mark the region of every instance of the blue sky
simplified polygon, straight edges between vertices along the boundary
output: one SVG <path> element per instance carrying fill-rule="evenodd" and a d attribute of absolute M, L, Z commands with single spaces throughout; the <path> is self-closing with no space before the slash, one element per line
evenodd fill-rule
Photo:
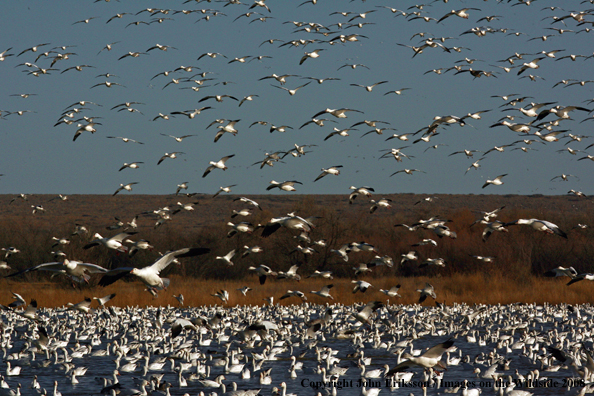
<path fill-rule="evenodd" d="M 483 153 L 449 155 L 462 149 L 483 151 L 523 139 L 541 140 L 536 136 L 519 134 L 503 126 L 489 128 L 504 116 L 514 116 L 514 123 L 527 123 L 535 119 L 523 116 L 517 108 L 533 102 L 551 102 L 555 105 L 594 108 L 594 84 L 552 87 L 562 79 L 589 80 L 594 58 L 558 59 L 569 54 L 592 56 L 592 34 L 570 17 L 554 24 L 554 18 L 589 9 L 578 1 L 563 2 L 563 9 L 542 9 L 560 3 L 540 0 L 528 6 L 517 2 L 433 2 L 418 10 L 413 2 L 359 1 L 320 1 L 316 4 L 267 0 L 271 12 L 250 3 L 159 1 L 23 1 L 6 4 L 0 52 L 10 48 L 1 64 L 0 123 L 0 191 L 8 193 L 112 194 L 121 184 L 135 182 L 133 194 L 170 194 L 183 182 L 188 182 L 189 192 L 215 193 L 220 186 L 235 184 L 234 194 L 264 194 L 270 181 L 298 180 L 298 194 L 347 194 L 350 186 L 371 186 L 379 193 L 565 194 L 570 188 L 593 194 L 591 160 L 577 161 L 587 153 L 570 154 L 565 148 L 584 150 L 594 139 L 571 142 L 567 135 L 591 135 L 593 113 L 577 110 L 552 130 L 564 130 L 559 142 L 515 145 L 485 156 L 478 169 L 465 170 Z M 406 141 L 385 139 L 392 134 L 411 134 L 431 124 L 436 116 L 461 116 L 488 109 L 479 120 L 439 127 L 429 143 L 412 143 L 422 132 Z M 96 133 L 85 132 L 73 142 L 77 124 L 54 126 L 77 101 L 93 101 L 75 117 L 95 117 Z M 295 145 L 313 145 L 303 157 L 288 155 L 271 167 L 252 166 L 272 152 L 291 150 Z M 335 128 L 346 129 L 363 120 L 385 121 L 381 126 L 397 129 L 361 136 L 373 128 L 360 124 L 345 137 L 337 136 L 324 140 Z M 299 127 L 325 108 L 357 109 L 342 120 L 325 113 L 326 125 Z M 237 136 L 226 134 L 215 144 L 216 124 L 208 127 L 215 119 L 236 120 Z M 457 65 L 494 73 L 495 77 L 474 78 L 466 72 L 455 75 L 455 70 L 438 74 L 428 71 Z M 397 44 L 422 45 L 421 31 L 426 37 L 452 37 L 438 43 L 448 49 L 428 47 L 414 57 L 414 50 Z M 452 15 L 441 22 L 413 19 L 412 11 L 435 19 L 472 5 L 468 20 Z M 260 79 L 273 74 L 291 74 L 284 86 L 290 90 L 309 82 L 294 95 L 271 85 L 280 86 L 276 79 Z M 204 72 L 207 79 L 198 92 L 190 89 L 196 82 L 166 83 Z M 216 169 L 203 178 L 208 163 L 232 154 L 226 171 Z M 208 95 L 231 95 L 239 100 L 249 95 L 259 95 L 241 105 L 233 99 L 198 101 Z M 409 159 L 379 158 L 387 149 L 403 147 Z M 505 101 L 492 95 L 530 97 L 515 106 L 500 107 Z M 55 57 L 67 52 L 73 53 L 55 63 L 54 70 L 36 77 L 29 72 L 49 67 Z M 518 76 L 518 65 L 543 56 L 538 69 L 529 69 Z M 329 175 L 314 183 L 322 169 L 342 164 L 340 176 Z M 170 113 L 211 106 L 193 119 Z M 129 52 L 145 52 L 156 43 L 172 47 L 165 51 L 155 49 L 136 57 L 120 58 Z M 142 102 L 132 106 L 142 113 L 109 109 L 126 101 Z M 481 188 L 486 180 L 505 173 L 504 185 Z M 493 32 L 482 37 L 466 32 L 475 27 L 489 27 Z M 318 58 L 299 63 L 305 52 L 321 49 Z M 298 22 L 318 24 L 320 33 L 295 26 Z M 336 36 L 359 34 L 359 41 L 342 43 Z M 185 153 L 156 165 L 163 154 L 175 151 Z M 192 72 L 178 71 L 166 75 L 153 76 L 183 66 L 193 66 Z M 315 41 L 304 46 L 280 45 L 298 39 Z M 119 170 L 124 163 L 142 161 L 140 168 Z M 126 143 L 106 136 L 127 137 L 145 144 Z M 136 14 L 148 6 L 169 12 Z M 512 65 L 504 60 L 516 53 L 526 54 Z M 302 77 L 339 78 L 322 84 Z M 348 20 L 367 11 L 365 18 L 357 17 L 352 22 L 370 24 L 348 27 Z M 270 125 L 293 127 L 285 132 L 270 132 Z M 193 135 L 180 143 L 164 135 Z M 369 85 L 383 81 L 370 92 L 351 84 Z M 90 87 L 108 80 L 124 86 Z M 551 179 L 562 174 L 575 175 L 566 182 Z M 209 57 L 197 58 L 207 52 L 218 52 L 226 56 Z M 49 43 L 36 51 L 20 52 L 41 43 Z M 551 59 L 540 52 L 562 50 Z M 395 6 L 409 15 L 391 11 L 383 6 Z M 406 168 L 423 172 L 390 174 Z M 154 119 L 159 113 L 171 115 L 169 120 Z M 500 16 L 490 22 L 477 20 L 492 15 Z M 228 62 L 249 55 L 248 62 Z M 409 87 L 400 95 L 385 93 Z M 81 71 L 64 69 L 89 64 Z M 126 15 L 105 23 L 119 12 Z M 536 82 L 521 76 L 537 75 Z M 594 21 L 594 15 L 585 14 L 585 20 Z M 111 51 L 101 49 L 115 41 Z M 554 34 L 545 41 L 534 38 Z M 109 78 L 97 76 L 106 73 L 117 75 Z M 548 28 L 574 30 L 562 33 Z M 250 124 L 266 120 L 267 126 Z M 500 67 L 514 67 L 508 74 Z M 40 53 L 55 51 L 36 60 Z M 265 39 L 284 40 L 264 44 Z M 464 58 L 477 60 L 468 66 Z M 364 64 L 354 69 L 345 64 Z M 34 94 L 25 99 L 15 94 Z M 351 12 L 346 17 L 334 12 Z M 93 17 L 88 23 L 74 23 Z M 542 121 L 554 121 L 551 114 Z M 531 134 L 540 129 L 532 125 Z"/>

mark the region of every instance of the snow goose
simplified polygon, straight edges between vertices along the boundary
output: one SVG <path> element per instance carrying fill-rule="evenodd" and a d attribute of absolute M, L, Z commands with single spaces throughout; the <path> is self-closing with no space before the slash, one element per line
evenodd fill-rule
<path fill-rule="evenodd" d="M 571 285 L 572 284 L 583 280 L 587 280 L 594 281 L 594 274 L 590 273 L 583 273 L 573 277 L 567 284 L 567 286 Z"/>
<path fill-rule="evenodd" d="M 227 237 L 229 238 L 233 236 L 239 232 L 249 233 L 253 232 L 255 228 L 251 223 L 247 222 L 242 222 L 237 224 L 231 223 L 233 222 L 228 222 L 227 225 L 232 227 L 234 228 L 227 233 Z"/>
<path fill-rule="evenodd" d="M 272 190 L 274 188 L 279 188 L 280 190 L 287 191 L 296 191 L 294 184 L 302 184 L 301 182 L 293 180 L 293 181 L 275 182 L 277 181 L 271 180 L 270 185 L 265 189 L 268 191 Z"/>
<path fill-rule="evenodd" d="M 560 266 L 557 267 L 551 270 L 547 271 L 543 274 L 546 277 L 556 277 L 567 276 L 571 278 L 571 279 L 575 278 L 578 274 L 576 270 L 572 267 L 567 268 Z"/>
<path fill-rule="evenodd" d="M 98 301 L 98 302 L 101 307 L 105 306 L 105 304 L 116 296 L 116 293 L 113 293 L 103 297 L 93 297 L 93 299 Z"/>
<path fill-rule="evenodd" d="M 350 246 L 348 244 L 344 244 L 338 249 L 330 249 L 330 253 L 331 252 L 336 254 L 346 262 L 348 262 L 348 254 L 351 250 Z"/>
<path fill-rule="evenodd" d="M 508 232 L 508 230 L 504 227 L 504 223 L 498 220 L 491 222 L 487 222 L 485 223 L 485 227 L 482 234 L 482 239 L 485 243 L 489 237 L 492 233 L 496 231 L 501 232 Z"/>
<path fill-rule="evenodd" d="M 210 172 L 216 168 L 224 170 L 228 169 L 228 168 L 225 164 L 227 160 L 235 156 L 234 154 L 232 155 L 226 156 L 222 158 L 218 161 L 217 162 L 211 161 L 210 160 L 210 165 L 205 171 L 202 177 L 206 177 Z"/>
<path fill-rule="evenodd" d="M 64 262 L 54 262 L 44 263 L 6 276 L 6 278 L 15 276 L 30 272 L 39 271 L 49 271 L 64 274 L 70 277 L 75 281 L 88 283 L 90 277 L 87 273 L 106 273 L 108 270 L 95 264 L 78 262 L 80 261 L 64 259 Z"/>
<path fill-rule="evenodd" d="M 217 297 L 224 303 L 228 302 L 229 298 L 229 294 L 227 290 L 219 290 L 221 291 L 214 293 L 216 294 L 211 294 L 212 296 Z"/>
<path fill-rule="evenodd" d="M 315 227 L 309 220 L 295 215 L 280 217 L 276 218 L 272 218 L 264 228 L 262 232 L 262 237 L 266 238 L 280 228 L 283 227 L 291 229 L 309 232 Z"/>
<path fill-rule="evenodd" d="M 335 175 L 339 175 L 340 173 L 340 169 L 338 169 L 344 167 L 341 165 L 337 165 L 339 166 L 334 166 L 327 168 L 321 168 L 322 172 L 314 181 L 314 182 L 320 179 L 329 174 Z"/>
<path fill-rule="evenodd" d="M 247 203 L 256 207 L 261 210 L 262 210 L 261 206 L 255 201 L 250 199 L 246 197 L 241 197 L 233 200 L 234 201 L 239 201 Z"/>
<path fill-rule="evenodd" d="M 255 272 L 258 275 L 259 279 L 261 285 L 265 283 L 267 277 L 270 276 L 278 276 L 277 272 L 272 271 L 268 266 L 262 264 L 257 267 L 250 266 L 247 270 Z"/>
<path fill-rule="evenodd" d="M 333 298 L 330 294 L 330 289 L 335 285 L 331 284 L 323 287 L 318 291 L 312 291 L 309 293 L 315 294 L 322 297 L 329 298 L 333 300 Z"/>
<path fill-rule="evenodd" d="M 94 240 L 84 246 L 83 249 L 88 249 L 95 246 L 102 245 L 106 246 L 107 248 L 116 250 L 122 252 L 127 252 L 128 247 L 123 245 L 123 240 L 128 237 L 137 234 L 137 232 L 123 232 L 108 238 L 106 237 L 102 237 L 98 232 L 94 236 Z"/>
<path fill-rule="evenodd" d="M 104 274 L 98 285 L 103 286 L 109 285 L 129 274 L 134 275 L 142 281 L 147 287 L 157 290 L 166 289 L 170 282 L 168 278 L 162 278 L 158 275 L 176 259 L 184 257 L 191 257 L 208 253 L 211 250 L 207 248 L 185 248 L 167 253 L 151 265 L 140 269 L 131 267 L 122 267 L 114 269 Z"/>
<path fill-rule="evenodd" d="M 220 187 L 218 191 L 213 195 L 213 199 L 214 198 L 219 195 L 219 194 L 223 192 L 228 193 L 232 192 L 231 191 L 231 188 L 237 186 L 235 185 L 229 185 L 231 186 Z"/>
<path fill-rule="evenodd" d="M 417 289 L 417 292 L 421 293 L 420 294 L 419 303 L 422 303 L 429 296 L 433 298 L 434 299 L 436 299 L 436 295 L 434 291 L 434 287 L 431 284 L 427 283 L 426 284 L 425 288 L 421 289 Z"/>
<path fill-rule="evenodd" d="M 119 192 L 124 190 L 128 191 L 132 191 L 132 186 L 136 184 L 138 184 L 138 182 L 130 182 L 132 183 L 124 184 L 120 184 L 120 186 L 113 194 L 113 196 L 117 195 Z"/>
<path fill-rule="evenodd" d="M 235 265 L 234 264 L 231 260 L 234 256 L 236 252 L 236 249 L 233 249 L 224 256 L 218 256 L 214 259 L 219 260 L 221 260 L 227 264 L 229 266 Z"/>
<path fill-rule="evenodd" d="M 394 286 L 387 290 L 381 289 L 379 291 L 385 294 L 389 297 L 401 297 L 398 292 L 401 286 L 399 283 L 398 285 Z"/>
<path fill-rule="evenodd" d="M 371 317 L 376 310 L 384 306 L 384 304 L 378 301 L 372 301 L 367 304 L 361 309 L 357 312 L 351 314 L 352 317 L 359 322 L 371 325 Z M 365 375 L 365 365 L 362 365 L 362 371 L 361 376 L 367 378 L 379 378 L 377 377 L 371 377 L 366 375 L 372 375 L 371 372 Z M 384 374 L 389 371 L 389 367 L 385 369 Z"/>
<path fill-rule="evenodd" d="M 284 295 L 279 298 L 279 300 L 281 300 L 292 297 L 299 297 L 302 301 L 306 301 L 307 299 L 306 295 L 302 292 L 301 291 L 297 291 L 287 290 L 287 291 Z"/>
<path fill-rule="evenodd" d="M 531 226 L 535 230 L 548 233 L 555 234 L 567 239 L 567 234 L 563 231 L 555 224 L 548 221 L 533 218 L 531 219 L 519 219 L 509 223 L 505 223 L 504 226 L 517 225 L 527 225 Z"/>
<path fill-rule="evenodd" d="M 405 371 L 411 367 L 417 366 L 425 368 L 432 368 L 437 365 L 443 368 L 445 368 L 441 362 L 441 358 L 444 352 L 454 345 L 454 340 L 449 340 L 436 345 L 427 350 L 426 352 L 419 356 L 412 356 L 398 364 L 397 366 L 386 373 L 386 378 L 399 372 Z"/>
<path fill-rule="evenodd" d="M 361 280 L 352 280 L 352 284 L 353 283 L 357 285 L 353 288 L 353 294 L 357 292 L 357 291 L 361 291 L 362 293 L 366 292 L 369 287 L 373 287 L 371 284 L 365 281 Z"/>
<path fill-rule="evenodd" d="M 504 184 L 502 180 L 501 179 L 506 176 L 507 176 L 507 174 L 503 174 L 498 176 L 492 180 L 490 180 L 488 179 L 482 187 L 483 188 L 484 188 L 491 184 L 494 185 L 500 185 Z"/>
<path fill-rule="evenodd" d="M 372 205 L 369 209 L 370 213 L 374 213 L 378 208 L 382 207 L 387 208 L 391 208 L 391 206 L 390 202 L 392 202 L 392 200 L 388 198 L 381 198 L 380 200 L 376 201 L 372 199 L 372 200 L 369 201 L 373 204 Z"/>
<path fill-rule="evenodd" d="M 21 367 L 19 366 L 11 367 L 11 364 L 9 360 L 7 360 L 6 363 L 7 366 L 6 373 L 7 376 L 19 376 L 21 372 Z"/>

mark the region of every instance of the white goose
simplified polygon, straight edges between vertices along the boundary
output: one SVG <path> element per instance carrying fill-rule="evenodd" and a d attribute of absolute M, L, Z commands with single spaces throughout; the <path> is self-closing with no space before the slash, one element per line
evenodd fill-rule
<path fill-rule="evenodd" d="M 95 246 L 102 245 L 107 247 L 107 248 L 116 250 L 122 252 L 126 252 L 128 249 L 128 247 L 123 245 L 123 241 L 124 239 L 137 233 L 138 232 L 124 232 L 113 236 L 109 238 L 103 237 L 98 233 L 94 233 L 94 240 L 84 246 L 83 249 L 88 249 Z"/>
<path fill-rule="evenodd" d="M 160 278 L 159 273 L 170 265 L 175 259 L 185 257 L 191 257 L 208 253 L 211 250 L 207 248 L 185 248 L 168 253 L 164 255 L 151 265 L 140 269 L 131 267 L 120 267 L 107 272 L 98 283 L 101 286 L 106 286 L 111 284 L 129 274 L 134 275 L 142 281 L 145 285 L 154 290 L 162 290 L 167 288 L 170 282 L 168 278 Z"/>

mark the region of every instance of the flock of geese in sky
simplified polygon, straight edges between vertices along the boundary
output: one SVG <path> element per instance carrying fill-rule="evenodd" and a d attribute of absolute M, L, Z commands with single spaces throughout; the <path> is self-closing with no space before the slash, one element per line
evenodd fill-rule
<path fill-rule="evenodd" d="M 593 11 L 577 1 L 559 6 L 542 1 L 487 1 L 478 8 L 444 1 L 399 6 L 365 2 L 325 4 L 314 0 L 296 4 L 185 1 L 179 7 L 196 6 L 190 9 L 148 8 L 132 11 L 129 3 L 94 4 L 87 12 L 98 14 L 65 24 L 73 34 L 97 34 L 83 45 L 71 36 L 70 42 L 10 43 L 0 54 L 0 65 L 9 77 L 9 89 L 19 89 L 0 102 L 0 123 L 10 128 L 54 129 L 48 148 L 59 142 L 58 152 L 83 150 L 82 164 L 90 164 L 87 191 L 120 194 L 142 187 L 142 193 L 173 191 L 180 175 L 186 186 L 204 191 L 232 182 L 248 193 L 267 191 L 341 192 L 340 184 L 326 175 L 349 177 L 349 184 L 385 185 L 384 190 L 409 191 L 413 189 L 478 192 L 511 181 L 521 193 L 559 189 L 560 182 L 577 183 L 589 170 L 591 142 L 586 132 L 593 115 L 592 81 L 587 73 L 594 57 L 589 46 Z M 15 167 L 7 167 L 3 179 L 11 188 L 36 189 L 41 179 L 30 185 Z M 56 172 L 52 161 L 43 165 L 60 179 L 52 181 L 52 188 L 80 190 L 81 184 L 72 184 L 61 174 L 80 171 L 78 167 Z M 222 32 L 197 46 L 178 38 L 188 26 L 197 31 Z M 70 131 L 74 146 L 57 137 L 64 131 Z M 151 32 L 159 33 L 160 40 L 177 40 L 167 44 L 154 43 Z M 118 38 L 91 48 L 103 36 Z M 286 20 L 292 13 L 309 17 L 305 20 Z M 67 95 L 55 88 L 64 84 L 72 88 Z M 269 185 L 259 183 L 261 178 L 272 180 Z M 510 173 L 520 167 L 527 171 Z"/>
<path fill-rule="evenodd" d="M 480 173 L 484 162 L 489 164 L 482 180 L 471 179 L 472 191 L 492 191 L 511 179 L 523 193 L 568 182 L 570 195 L 589 198 L 572 183 L 586 180 L 593 145 L 583 133 L 593 120 L 590 39 L 594 21 L 593 1 L 568 1 L 558 6 L 544 0 L 489 1 L 473 4 L 435 0 L 426 4 L 388 4 L 379 1 L 297 2 L 223 0 L 158 2 L 167 8 L 134 9 L 138 4 L 97 0 L 84 9 L 92 16 L 67 22 L 70 40 L 53 42 L 55 31 L 37 35 L 34 43 L 5 43 L 0 57 L 6 88 L 16 90 L 0 101 L 0 126 L 25 134 L 43 130 L 40 147 L 61 155 L 44 156 L 39 175 L 26 182 L 21 169 L 6 164 L 0 181 L 14 188 L 35 189 L 37 184 L 75 190 L 81 174 L 115 200 L 141 186 L 191 198 L 190 185 L 216 197 L 237 189 L 283 194 L 326 186 L 349 192 L 349 203 L 368 197 L 370 216 L 391 209 L 391 200 L 376 194 L 374 187 L 437 174 L 431 189 L 442 189 L 443 181 Z M 318 291 L 289 290 L 277 299 L 296 302 L 249 307 L 230 307 L 228 289 L 213 293 L 223 306 L 185 307 L 183 294 L 175 295 L 180 307 L 118 308 L 116 293 L 92 298 L 57 309 L 38 308 L 36 297 L 13 294 L 14 302 L 0 306 L 0 339 L 3 356 L 0 395 L 60 394 L 247 396 L 260 394 L 374 396 L 391 393 L 480 395 L 584 394 L 593 392 L 592 306 L 548 305 L 473 306 L 441 304 L 432 284 L 419 285 L 418 304 L 407 306 L 388 304 L 398 298 L 400 285 L 376 291 L 386 301 L 346 306 L 334 302 L 332 272 L 317 270 L 306 276 L 328 280 Z M 39 270 L 67 276 L 74 284 L 84 284 L 97 275 L 99 286 L 108 286 L 127 276 L 136 277 L 155 298 L 171 284 L 162 274 L 169 266 L 211 253 L 211 247 L 175 247 L 149 265 L 109 268 L 68 258 L 60 249 L 71 242 L 68 237 L 53 237 L 56 261 L 11 269 L 11 256 L 20 254 L 19 247 L 3 247 L 2 275 L 16 279 Z M 328 243 L 325 239 L 311 240 L 317 218 L 300 213 L 276 214 L 265 225 L 238 220 L 261 208 L 253 198 L 242 196 L 235 200 L 249 209 L 233 210 L 226 237 L 253 233 L 264 239 L 276 233 L 296 234 L 296 252 L 306 259 Z M 336 261 L 349 264 L 359 251 L 375 255 L 371 262 L 353 265 L 356 276 L 377 267 L 418 261 L 420 268 L 446 266 L 444 258 L 420 258 L 414 249 L 393 258 L 367 242 L 349 242 L 329 249 Z M 104 249 L 131 259 L 138 251 L 152 249 L 151 242 L 138 238 L 137 217 L 108 229 L 118 233 L 105 237 L 96 232 L 82 249 Z M 552 238 L 568 238 L 568 232 L 547 219 L 497 220 L 502 207 L 481 213 L 475 223 L 483 227 L 482 240 L 521 224 Z M 433 217 L 395 226 L 441 238 L 458 238 L 446 219 Z M 262 286 L 269 277 L 300 281 L 299 265 L 282 272 L 270 263 L 249 267 Z M 216 263 L 231 267 L 235 259 L 263 252 L 256 244 L 214 254 Z M 23 152 L 13 131 L 7 137 L 3 157 L 15 163 L 29 154 L 32 168 L 38 156 Z M 559 266 L 543 275 L 569 278 L 567 285 L 594 279 L 594 275 Z M 42 217 L 45 207 L 22 192 L 8 204 Z M 194 210 L 193 202 L 156 209 L 156 229 L 177 213 Z M 354 279 L 352 293 L 368 293 L 374 287 L 369 281 Z M 153 31 L 161 34 L 172 43 L 155 45 Z M 92 234 L 79 223 L 70 237 Z M 427 237 L 412 246 L 437 245 L 437 240 Z M 75 37 L 92 31 L 85 45 Z M 477 261 L 492 262 L 494 257 L 476 255 Z M 232 292 L 245 295 L 253 289 L 247 286 Z M 112 34 L 118 39 L 92 47 Z M 308 302 L 313 295 L 326 305 Z M 538 23 L 523 25 L 524 17 Z M 331 183 L 348 180 L 342 188 Z M 307 20 L 288 20 L 300 14 Z"/>

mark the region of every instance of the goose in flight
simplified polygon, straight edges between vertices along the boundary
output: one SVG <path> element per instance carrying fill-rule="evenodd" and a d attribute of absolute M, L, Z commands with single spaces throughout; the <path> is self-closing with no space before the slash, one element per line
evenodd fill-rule
<path fill-rule="evenodd" d="M 398 285 L 394 286 L 387 290 L 381 289 L 379 291 L 385 294 L 389 297 L 401 297 L 401 296 L 398 292 L 401 286 L 399 283 Z"/>
<path fill-rule="evenodd" d="M 64 259 L 64 262 L 51 262 L 40 264 L 6 276 L 5 278 L 12 277 L 31 272 L 38 271 L 48 271 L 67 275 L 73 280 L 79 282 L 88 282 L 91 276 L 87 274 L 100 273 L 105 273 L 109 270 L 95 264 L 79 262 L 79 261 Z"/>
<path fill-rule="evenodd" d="M 414 171 L 415 172 L 427 173 L 423 171 L 418 169 L 403 169 L 398 171 L 397 171 L 390 175 L 391 176 L 392 176 L 399 173 L 405 173 L 409 175 L 412 175 Z"/>
<path fill-rule="evenodd" d="M 177 155 L 180 154 L 186 154 L 183 152 L 174 152 L 170 153 L 165 153 L 159 160 L 157 164 L 157 165 L 161 164 L 164 160 L 168 158 L 173 159 L 177 158 Z"/>
<path fill-rule="evenodd" d="M 466 12 L 469 10 L 473 10 L 480 11 L 480 9 L 474 8 L 465 8 L 463 9 L 457 10 L 453 10 L 450 12 L 441 17 L 437 22 L 438 23 L 453 15 L 457 16 L 461 18 L 468 19 L 470 15 Z"/>
<path fill-rule="evenodd" d="M 567 276 L 571 278 L 572 279 L 579 275 L 578 274 L 576 270 L 572 267 L 567 268 L 560 266 L 557 267 L 551 270 L 547 271 L 543 274 L 546 277 L 558 277 Z"/>
<path fill-rule="evenodd" d="M 247 203 L 256 207 L 261 210 L 262 210 L 261 206 L 255 201 L 250 199 L 246 197 L 242 197 L 234 199 L 234 201 L 238 201 L 238 200 L 242 202 Z"/>
<path fill-rule="evenodd" d="M 231 223 L 233 222 L 228 222 L 227 225 L 232 227 L 234 228 L 227 233 L 227 237 L 229 238 L 233 236 L 239 232 L 244 232 L 251 233 L 253 232 L 255 228 L 254 227 L 251 223 L 247 222 L 242 222 L 237 224 Z"/>
<path fill-rule="evenodd" d="M 330 295 L 330 289 L 335 285 L 331 284 L 329 285 L 324 286 L 318 291 L 311 291 L 310 293 L 323 297 L 333 299 L 331 300 L 335 299 Z"/>
<path fill-rule="evenodd" d="M 362 113 L 364 112 L 358 110 L 352 109 L 343 108 L 339 109 L 333 109 L 327 108 L 324 110 L 319 112 L 312 117 L 312 119 L 317 117 L 323 114 L 328 113 L 332 115 L 337 118 L 347 118 L 347 117 L 346 113 L 350 111 L 359 112 L 357 113 Z"/>
<path fill-rule="evenodd" d="M 373 204 L 370 208 L 370 213 L 374 213 L 379 207 L 390 208 L 392 207 L 390 203 L 392 200 L 388 198 L 381 198 L 380 200 L 376 201 L 372 199 L 372 200 L 369 201 Z"/>
<path fill-rule="evenodd" d="M 126 252 L 128 249 L 128 247 L 123 245 L 123 240 L 128 237 L 137 234 L 137 232 L 124 232 L 113 236 L 109 238 L 104 238 L 98 233 L 94 234 L 94 240 L 84 246 L 83 249 L 88 249 L 95 246 L 102 245 L 106 246 L 107 248 L 116 250 L 122 252 Z"/>
<path fill-rule="evenodd" d="M 432 368 L 437 365 L 445 369 L 446 368 L 441 362 L 441 357 L 447 350 L 453 346 L 454 340 L 451 339 L 436 345 L 427 350 L 426 352 L 419 356 L 412 356 L 402 362 L 385 374 L 387 378 L 399 372 L 406 371 L 412 367 Z"/>
<path fill-rule="evenodd" d="M 272 86 L 276 88 L 281 89 L 286 91 L 292 96 L 296 94 L 298 90 L 310 84 L 311 82 L 311 81 L 294 89 L 289 89 L 281 86 L 271 85 Z"/>
<path fill-rule="evenodd" d="M 234 135 L 234 136 L 237 135 L 238 131 L 235 127 L 235 124 L 240 121 L 239 119 L 237 120 L 233 120 L 229 121 L 225 126 L 221 125 L 217 126 L 218 131 L 216 135 L 215 136 L 214 140 L 215 144 L 225 133 L 230 133 Z"/>
<path fill-rule="evenodd" d="M 533 218 L 531 219 L 520 219 L 504 224 L 504 226 L 517 225 L 527 225 L 531 226 L 535 230 L 552 234 L 558 235 L 566 239 L 568 238 L 567 234 L 563 231 L 555 224 L 548 221 Z"/>
<path fill-rule="evenodd" d="M 500 185 L 504 184 L 502 180 L 500 180 L 504 177 L 508 175 L 507 174 L 503 174 L 496 177 L 495 179 L 491 180 L 488 179 L 482 187 L 483 188 L 484 188 L 491 184 L 496 185 Z"/>
<path fill-rule="evenodd" d="M 546 58 L 544 57 L 540 57 L 530 61 L 532 62 L 523 63 L 522 67 L 520 69 L 517 74 L 518 75 L 522 74 L 525 70 L 530 69 L 536 69 L 540 67 L 541 66 L 537 63 Z"/>
<path fill-rule="evenodd" d="M 261 265 L 257 267 L 250 266 L 247 270 L 254 272 L 258 275 L 260 284 L 263 285 L 265 282 L 267 277 L 270 276 L 275 276 L 275 277 L 279 274 L 276 272 L 271 270 L 269 266 L 263 265 Z"/>
<path fill-rule="evenodd" d="M 160 277 L 160 273 L 171 264 L 174 260 L 185 257 L 192 257 L 205 254 L 210 252 L 210 248 L 185 248 L 167 253 L 161 257 L 151 265 L 143 268 L 125 267 L 117 268 L 107 272 L 98 283 L 101 286 L 107 286 L 130 274 L 135 276 L 143 282 L 146 286 L 154 291 L 166 289 L 170 283 L 169 279 Z"/>
<path fill-rule="evenodd" d="M 484 222 L 485 226 L 485 227 L 482 234 L 482 239 L 485 243 L 489 237 L 492 233 L 496 231 L 503 232 L 508 232 L 508 230 L 504 227 L 504 223 L 498 220 L 496 220 L 492 222 Z"/>
<path fill-rule="evenodd" d="M 584 280 L 594 281 L 594 274 L 590 273 L 583 273 L 573 277 L 567 284 L 567 286 L 568 286 L 574 283 Z"/>
<path fill-rule="evenodd" d="M 231 261 L 234 256 L 236 252 L 236 249 L 233 249 L 224 256 L 218 256 L 214 259 L 218 260 L 222 260 L 224 262 L 229 266 L 233 266 L 235 264 Z"/>
<path fill-rule="evenodd" d="M 351 282 L 357 285 L 353 288 L 353 294 L 357 292 L 358 291 L 362 291 L 360 292 L 365 293 L 366 292 L 368 288 L 373 287 L 371 284 L 365 281 L 361 280 L 352 280 Z"/>
<path fill-rule="evenodd" d="M 429 296 L 433 298 L 434 299 L 436 299 L 436 295 L 434 289 L 434 288 L 431 284 L 427 283 L 426 284 L 425 288 L 421 289 L 417 289 L 417 293 L 418 291 L 420 293 L 419 304 L 423 302 Z"/>
<path fill-rule="evenodd" d="M 292 181 L 285 181 L 281 183 L 273 180 L 269 183 L 271 184 L 265 189 L 268 191 L 272 190 L 274 188 L 279 188 L 280 190 L 287 191 L 296 191 L 294 184 L 301 184 L 303 183 L 294 180 Z"/>
<path fill-rule="evenodd" d="M 374 84 L 368 86 L 357 84 L 350 84 L 351 86 L 355 86 L 364 88 L 367 92 L 372 92 L 373 88 L 374 88 L 379 85 L 384 84 L 389 82 L 387 81 L 381 81 Z"/>
<path fill-rule="evenodd" d="M 298 297 L 303 301 L 307 301 L 307 297 L 303 292 L 299 291 L 286 290 L 288 291 L 282 296 L 278 299 L 280 300 L 292 297 Z"/>
<path fill-rule="evenodd" d="M 145 162 L 140 162 L 136 161 L 138 162 L 126 163 L 125 162 L 119 170 L 120 171 L 121 171 L 127 168 L 134 169 L 136 169 L 140 167 L 139 164 L 143 164 Z"/>
<path fill-rule="evenodd" d="M 228 185 L 230 186 L 220 187 L 219 190 L 213 195 L 213 199 L 214 198 L 220 194 L 220 193 L 225 192 L 225 193 L 229 193 L 231 192 L 231 188 L 237 186 L 235 185 Z"/>
<path fill-rule="evenodd" d="M 125 184 L 120 184 L 120 187 L 114 192 L 112 196 L 114 196 L 118 194 L 119 192 L 124 190 L 128 191 L 132 191 L 132 185 L 138 184 L 138 182 L 133 182 L 123 185 Z"/>
<path fill-rule="evenodd" d="M 224 170 L 228 169 L 228 168 L 225 164 L 227 160 L 235 156 L 235 154 L 227 156 L 221 158 L 218 162 L 210 161 L 210 165 L 205 171 L 202 177 L 206 177 L 210 172 L 216 168 Z"/>
<path fill-rule="evenodd" d="M 310 221 L 299 216 L 285 216 L 287 217 L 272 218 L 264 228 L 261 236 L 265 238 L 269 236 L 281 227 L 285 227 L 291 229 L 299 230 L 308 233 L 315 227 Z"/>
<path fill-rule="evenodd" d="M 337 165 L 339 166 L 334 166 L 327 168 L 321 168 L 322 172 L 314 181 L 314 182 L 317 181 L 325 176 L 329 174 L 335 175 L 339 175 L 340 173 L 340 169 L 338 169 L 344 167 L 341 165 Z"/>
<path fill-rule="evenodd" d="M 179 143 L 183 141 L 183 139 L 195 136 L 198 136 L 196 135 L 186 135 L 177 137 L 177 136 L 170 135 L 161 133 L 162 136 L 169 137 L 173 139 L 177 142 Z"/>

